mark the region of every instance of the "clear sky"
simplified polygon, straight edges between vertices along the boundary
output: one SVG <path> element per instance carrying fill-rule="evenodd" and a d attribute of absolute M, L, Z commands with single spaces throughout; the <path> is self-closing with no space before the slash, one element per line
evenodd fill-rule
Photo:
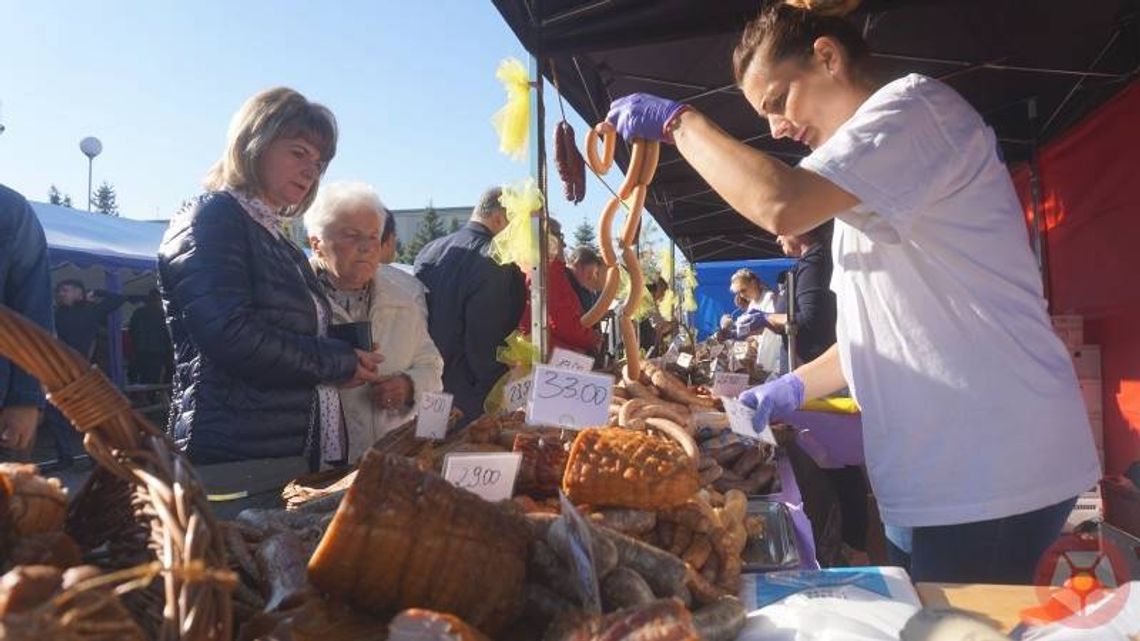
<path fill-rule="evenodd" d="M 360 179 L 373 185 L 391 208 L 471 205 L 485 186 L 524 179 L 530 166 L 500 155 L 490 117 L 505 101 L 505 94 L 494 74 L 499 61 L 512 55 L 527 62 L 526 53 L 489 0 L 361 0 L 325 2 L 286 0 L 164 2 L 125 0 L 110 3 L 43 0 L 6 2 L 0 12 L 0 121 L 8 128 L 0 137 L 0 181 L 34 200 L 45 201 L 51 183 L 70 196 L 78 207 L 86 206 L 87 161 L 77 145 L 88 134 L 100 138 L 105 148 L 94 164 L 94 185 L 106 180 L 115 186 L 123 216 L 148 219 L 169 217 L 183 200 L 199 192 L 202 175 L 221 153 L 229 118 L 247 97 L 264 88 L 286 84 L 333 109 L 340 126 L 339 150 L 324 180 Z M 594 223 L 605 201 L 604 190 L 591 176 L 586 201 L 575 207 L 562 198 L 561 185 L 552 171 L 551 210 L 570 231 L 584 218 Z M 557 119 L 558 103 L 551 90 L 547 97 L 548 133 Z M 585 124 L 571 113 L 580 146 Z M 615 169 L 606 179 L 617 185 L 621 174 Z"/>

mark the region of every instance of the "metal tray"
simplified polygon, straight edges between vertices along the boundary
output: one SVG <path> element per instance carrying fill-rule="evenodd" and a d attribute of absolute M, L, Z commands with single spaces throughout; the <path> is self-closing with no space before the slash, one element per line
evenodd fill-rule
<path fill-rule="evenodd" d="M 760 516 L 764 523 L 764 536 L 756 538 L 750 537 L 742 554 L 744 564 L 743 569 L 747 572 L 759 572 L 792 569 L 799 566 L 800 558 L 796 543 L 795 529 L 789 508 L 783 503 L 763 500 L 749 499 L 746 514 Z"/>

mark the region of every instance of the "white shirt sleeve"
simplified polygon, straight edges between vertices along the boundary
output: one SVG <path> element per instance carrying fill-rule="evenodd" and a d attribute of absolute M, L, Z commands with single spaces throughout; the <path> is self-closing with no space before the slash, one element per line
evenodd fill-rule
<path fill-rule="evenodd" d="M 951 194 L 968 180 L 969 167 L 978 166 L 974 151 L 985 148 L 988 133 L 983 121 L 966 101 L 946 85 L 927 78 L 913 75 L 890 83 L 871 96 L 831 138 L 801 162 L 800 167 L 821 176 L 857 197 L 865 206 L 887 219 L 898 229 L 904 230 L 931 204 Z"/>

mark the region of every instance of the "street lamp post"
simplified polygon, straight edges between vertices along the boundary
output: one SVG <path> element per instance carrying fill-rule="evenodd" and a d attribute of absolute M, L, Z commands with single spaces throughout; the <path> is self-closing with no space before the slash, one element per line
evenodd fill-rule
<path fill-rule="evenodd" d="M 89 136 L 80 141 L 80 148 L 84 155 L 88 157 L 89 163 L 88 188 L 88 211 L 90 212 L 92 208 L 92 175 L 93 159 L 101 153 L 102 149 L 102 144 L 100 140 L 94 137 Z"/>

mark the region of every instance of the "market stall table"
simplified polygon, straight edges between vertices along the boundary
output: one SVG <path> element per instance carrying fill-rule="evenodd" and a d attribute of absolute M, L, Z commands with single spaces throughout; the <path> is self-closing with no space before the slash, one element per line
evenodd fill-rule
<path fill-rule="evenodd" d="M 1007 634 L 1020 623 L 1020 612 L 1025 609 L 1043 604 L 1038 588 L 1032 586 L 1014 585 L 966 584 L 929 583 L 917 583 L 916 588 L 922 602 L 927 607 L 953 607 L 984 616 Z"/>

